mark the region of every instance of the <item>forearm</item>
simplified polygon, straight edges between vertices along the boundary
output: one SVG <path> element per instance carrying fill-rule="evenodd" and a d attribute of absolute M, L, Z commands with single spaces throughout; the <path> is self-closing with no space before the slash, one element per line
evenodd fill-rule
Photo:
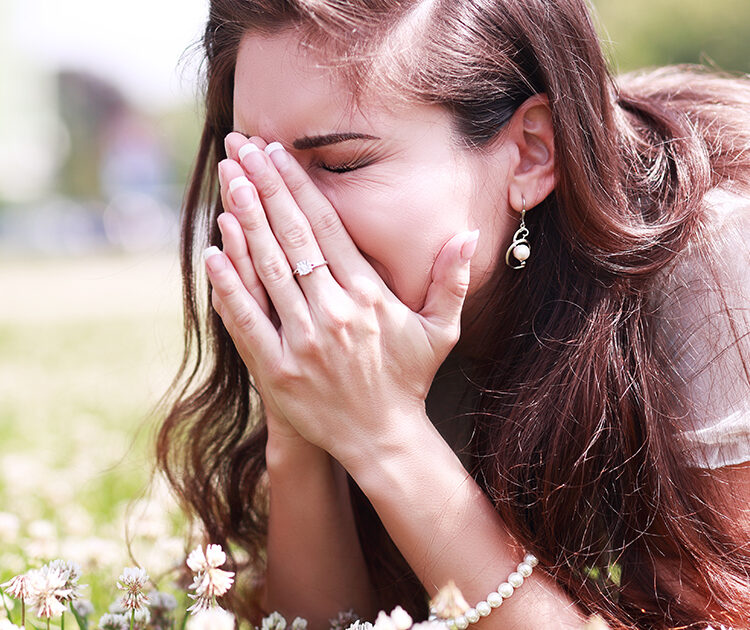
<path fill-rule="evenodd" d="M 450 580 L 454 580 L 471 606 L 481 601 L 513 572 L 523 557 L 523 551 L 514 543 L 489 500 L 464 468 L 456 456 L 425 417 L 418 422 L 398 422 L 405 432 L 394 438 L 385 437 L 381 443 L 372 446 L 373 451 L 342 456 L 352 475 L 374 506 L 388 532 L 431 596 Z M 580 627 L 585 619 L 560 587 L 540 570 L 536 570 L 514 595 L 473 627 L 488 629 L 495 628 L 532 629 Z"/>
<path fill-rule="evenodd" d="M 295 616 L 306 617 L 312 630 L 329 627 L 328 620 L 340 611 L 352 608 L 362 616 L 372 616 L 372 594 L 367 570 L 357 534 L 344 469 L 324 451 L 301 440 L 271 440 L 266 449 L 270 488 L 270 507 L 267 551 L 268 557 L 264 603 L 268 610 L 277 610 L 291 620 Z"/>

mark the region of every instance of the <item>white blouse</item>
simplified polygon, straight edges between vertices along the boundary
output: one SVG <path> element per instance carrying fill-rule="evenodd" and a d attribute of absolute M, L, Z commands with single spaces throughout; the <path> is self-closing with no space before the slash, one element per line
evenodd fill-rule
<path fill-rule="evenodd" d="M 678 393 L 686 403 L 684 429 L 678 434 L 689 462 L 696 467 L 712 469 L 750 461 L 750 200 L 724 190 L 716 189 L 707 196 L 707 234 L 714 244 L 710 254 L 700 253 L 696 247 L 688 247 L 665 272 L 653 297 L 658 323 L 655 340 L 664 345 L 676 371 Z"/>

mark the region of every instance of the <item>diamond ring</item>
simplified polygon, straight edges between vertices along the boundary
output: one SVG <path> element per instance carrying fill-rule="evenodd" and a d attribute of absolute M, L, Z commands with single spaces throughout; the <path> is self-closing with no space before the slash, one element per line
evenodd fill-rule
<path fill-rule="evenodd" d="M 315 269 L 322 266 L 328 265 L 328 262 L 325 260 L 319 263 L 313 263 L 307 259 L 303 259 L 298 262 L 295 267 L 293 271 L 293 275 L 305 276 L 311 273 Z"/>

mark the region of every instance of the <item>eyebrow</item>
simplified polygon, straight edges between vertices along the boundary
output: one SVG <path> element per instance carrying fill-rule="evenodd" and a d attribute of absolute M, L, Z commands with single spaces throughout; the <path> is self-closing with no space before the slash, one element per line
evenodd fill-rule
<path fill-rule="evenodd" d="M 295 149 L 304 150 L 335 144 L 352 140 L 379 140 L 380 138 L 372 135 L 352 132 L 337 133 L 313 136 L 304 136 L 293 141 L 292 145 Z"/>

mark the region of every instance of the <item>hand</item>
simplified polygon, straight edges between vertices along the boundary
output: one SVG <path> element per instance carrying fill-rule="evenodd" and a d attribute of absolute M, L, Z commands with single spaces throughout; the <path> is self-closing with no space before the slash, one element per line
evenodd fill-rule
<path fill-rule="evenodd" d="M 461 311 L 469 281 L 469 261 L 476 247 L 477 233 L 462 233 L 449 240 L 436 258 L 424 306 L 417 314 L 398 300 L 360 253 L 329 202 L 290 154 L 280 148 L 267 155 L 261 150 L 246 153 L 241 163 L 250 181 L 226 195 L 226 205 L 242 229 L 252 265 L 270 301 L 266 309 L 259 287 L 249 291 L 241 273 L 221 251 L 207 258 L 213 305 L 221 316 L 268 407 L 275 410 L 306 439 L 336 456 L 340 444 L 350 448 L 375 442 L 380 435 L 397 435 L 400 420 L 424 414 L 424 401 L 437 369 L 459 337 Z M 294 277 L 290 263 L 304 260 L 329 263 L 304 276 Z M 278 317 L 278 326 L 274 325 L 271 304 Z"/>
<path fill-rule="evenodd" d="M 231 262 L 245 288 L 250 294 L 264 314 L 278 327 L 278 318 L 269 300 L 265 289 L 258 277 L 249 254 L 242 228 L 234 215 L 227 211 L 218 216 L 217 222 L 222 236 L 224 252 Z M 218 168 L 222 205 L 225 210 L 230 208 L 231 199 L 228 183 L 236 177 L 244 175 L 244 171 L 239 163 L 238 150 L 248 139 L 237 133 L 232 133 L 225 139 L 225 148 L 228 159 L 221 162 Z M 286 445 L 290 442 L 295 443 L 303 440 L 297 431 L 282 417 L 278 411 L 264 401 L 266 421 L 269 436 Z M 265 148 L 266 143 L 256 137 L 255 142 L 261 149 Z"/>

